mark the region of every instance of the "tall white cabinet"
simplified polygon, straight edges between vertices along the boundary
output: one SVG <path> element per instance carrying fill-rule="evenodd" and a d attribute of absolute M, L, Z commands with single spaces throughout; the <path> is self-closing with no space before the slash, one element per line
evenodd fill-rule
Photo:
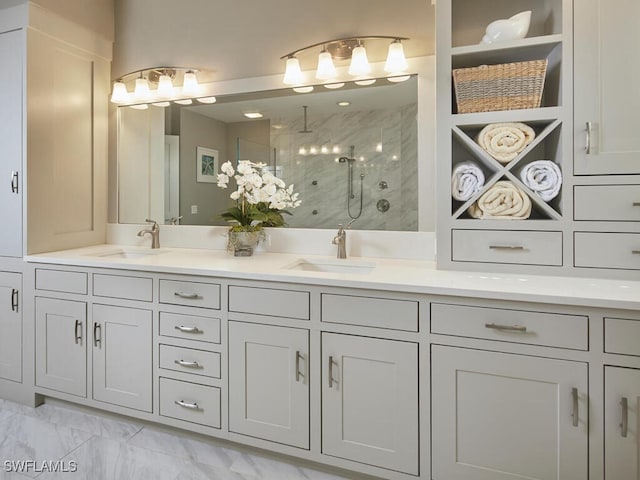
<path fill-rule="evenodd" d="M 23 324 L 22 319 L 21 274 L 0 272 L 0 378 L 14 382 L 22 382 L 22 334 Z"/>

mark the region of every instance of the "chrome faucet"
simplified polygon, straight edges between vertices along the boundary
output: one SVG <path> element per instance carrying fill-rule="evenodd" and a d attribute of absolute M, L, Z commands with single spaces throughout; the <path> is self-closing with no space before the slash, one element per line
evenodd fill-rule
<path fill-rule="evenodd" d="M 140 230 L 137 234 L 140 238 L 146 234 L 150 234 L 152 239 L 152 243 L 151 248 L 154 249 L 160 248 L 159 236 L 160 230 L 158 223 L 155 220 L 145 219 L 145 221 L 153 224 L 151 228 L 145 229 Z"/>
<path fill-rule="evenodd" d="M 333 239 L 331 243 L 338 246 L 337 257 L 339 259 L 347 259 L 346 246 L 346 230 L 350 228 L 351 224 L 356 220 L 352 219 L 344 228 L 342 224 L 338 224 L 338 231 L 335 237 Z"/>

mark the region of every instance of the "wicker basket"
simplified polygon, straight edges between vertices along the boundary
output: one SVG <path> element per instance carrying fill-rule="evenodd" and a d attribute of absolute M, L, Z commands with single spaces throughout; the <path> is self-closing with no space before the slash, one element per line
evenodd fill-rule
<path fill-rule="evenodd" d="M 458 113 L 466 113 L 535 108 L 540 106 L 547 66 L 547 59 L 494 65 L 483 65 L 478 67 L 457 69 L 453 69 L 453 75 Z"/>

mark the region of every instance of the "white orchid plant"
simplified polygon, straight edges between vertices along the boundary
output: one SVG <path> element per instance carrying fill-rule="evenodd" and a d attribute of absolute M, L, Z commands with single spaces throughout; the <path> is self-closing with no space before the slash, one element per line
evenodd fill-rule
<path fill-rule="evenodd" d="M 246 160 L 241 160 L 234 171 L 232 163 L 228 161 L 221 165 L 221 173 L 217 175 L 217 185 L 221 188 L 227 188 L 232 177 L 235 181 L 237 189 L 230 194 L 230 198 L 236 201 L 236 205 L 222 213 L 222 217 L 232 224 L 232 231 L 252 231 L 259 230 L 263 227 L 277 227 L 284 226 L 285 222 L 282 214 L 292 215 L 287 209 L 297 208 L 302 203 L 298 198 L 299 194 L 293 191 L 293 184 L 287 186 L 283 180 L 278 178 L 266 169 L 266 164 L 253 162 Z"/>

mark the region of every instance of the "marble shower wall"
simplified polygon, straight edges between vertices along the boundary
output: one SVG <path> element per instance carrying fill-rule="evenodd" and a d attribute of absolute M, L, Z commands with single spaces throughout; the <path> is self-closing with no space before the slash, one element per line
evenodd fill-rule
<path fill-rule="evenodd" d="M 271 145 L 273 150 L 270 164 L 276 163 L 281 177 L 288 183 L 293 183 L 302 200 L 302 205 L 293 211 L 292 217 L 285 217 L 289 226 L 300 228 L 334 228 L 340 223 L 344 224 L 357 217 L 351 228 L 367 230 L 395 230 L 416 231 L 418 227 L 417 104 L 411 104 L 399 108 L 367 111 L 358 111 L 322 116 L 309 112 L 308 127 L 309 133 L 299 133 L 304 127 L 302 118 L 291 120 L 271 118 Z M 353 198 L 349 198 L 348 161 L 340 162 L 340 157 L 351 157 L 351 146 L 353 146 Z M 389 201 L 389 210 L 380 212 L 376 205 L 383 200 Z"/>

